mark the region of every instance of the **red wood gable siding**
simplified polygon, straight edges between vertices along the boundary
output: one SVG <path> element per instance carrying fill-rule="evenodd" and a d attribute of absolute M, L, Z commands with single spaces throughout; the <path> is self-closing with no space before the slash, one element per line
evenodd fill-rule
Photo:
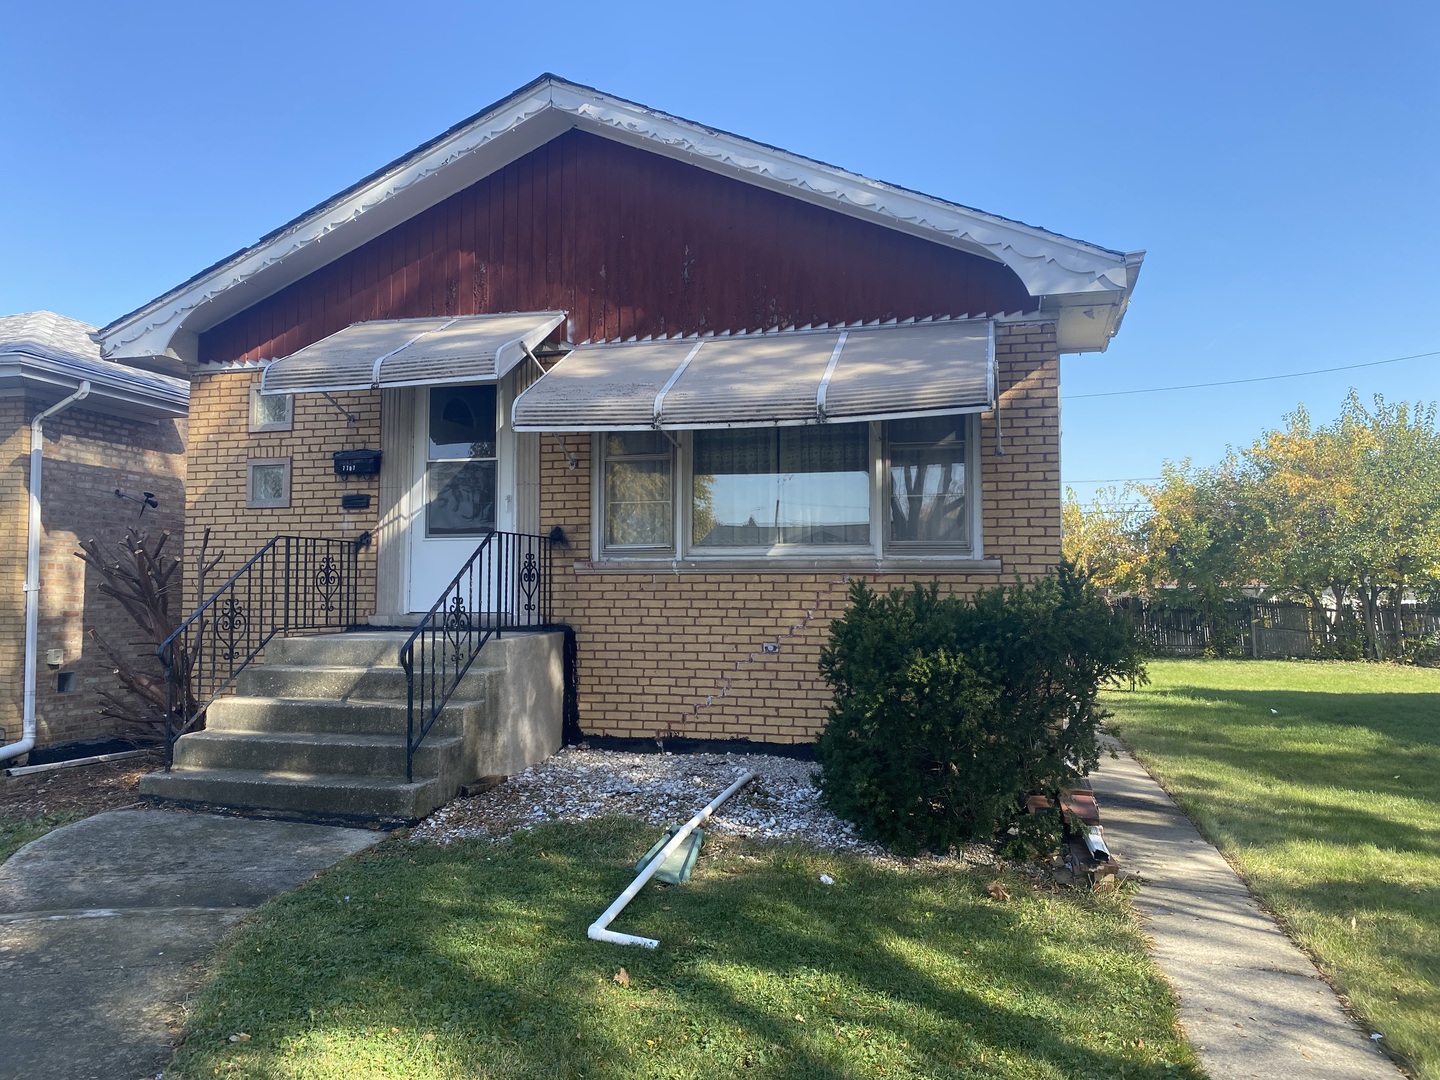
<path fill-rule="evenodd" d="M 553 309 L 569 311 L 574 341 L 698 332 L 770 329 L 782 325 L 1032 310 L 1036 303 L 1006 267 L 602 138 L 573 130 L 201 335 L 200 359 L 207 362 L 283 357 L 356 321 L 417 316 Z"/>

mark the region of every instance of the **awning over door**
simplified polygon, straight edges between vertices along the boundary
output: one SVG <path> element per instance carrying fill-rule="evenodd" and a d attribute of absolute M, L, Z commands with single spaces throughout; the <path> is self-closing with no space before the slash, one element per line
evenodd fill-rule
<path fill-rule="evenodd" d="M 267 366 L 262 375 L 261 393 L 328 392 L 436 384 L 495 381 L 523 360 L 525 348 L 533 349 L 564 321 L 566 313 L 552 311 L 372 321 L 354 324 Z"/>
<path fill-rule="evenodd" d="M 908 325 L 789 331 L 730 337 L 579 346 L 516 400 L 513 415 L 516 431 L 592 431 L 748 427 L 860 421 L 918 415 L 986 411 L 994 404 L 994 334 L 991 320 L 956 320 Z"/>

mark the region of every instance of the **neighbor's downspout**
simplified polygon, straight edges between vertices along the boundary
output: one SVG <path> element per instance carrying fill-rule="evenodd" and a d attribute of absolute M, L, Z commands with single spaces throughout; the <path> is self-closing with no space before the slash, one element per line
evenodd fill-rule
<path fill-rule="evenodd" d="M 25 601 L 25 623 L 22 739 L 0 748 L 0 762 L 27 753 L 34 747 L 37 732 L 36 711 L 37 646 L 40 579 L 41 490 L 42 471 L 43 421 L 89 395 L 91 385 L 89 381 L 81 381 L 76 391 L 34 417 L 31 424 L 27 569 L 24 585 Z"/>

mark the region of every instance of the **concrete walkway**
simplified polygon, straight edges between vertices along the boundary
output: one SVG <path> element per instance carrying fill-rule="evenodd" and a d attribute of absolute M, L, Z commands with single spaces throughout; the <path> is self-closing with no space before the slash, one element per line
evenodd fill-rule
<path fill-rule="evenodd" d="M 155 810 L 126 810 L 100 814 L 54 831 L 24 847 L 0 867 L 0 1067 L 0 1080 L 135 1080 L 155 1077 L 169 1061 L 187 998 L 199 984 L 204 958 L 244 914 L 267 898 L 293 888 L 340 859 L 380 841 L 383 832 Z"/>
<path fill-rule="evenodd" d="M 1145 879 L 1133 902 L 1153 943 L 1153 956 L 1176 990 L 1187 1035 L 1213 1080 L 1394 1080 L 1402 1074 L 1351 1020 L 1311 962 L 1256 903 L 1243 882 L 1119 742 L 1109 741 L 1120 757 L 1103 756 L 1098 770 L 1090 775 L 1109 846 L 1126 869 Z"/>

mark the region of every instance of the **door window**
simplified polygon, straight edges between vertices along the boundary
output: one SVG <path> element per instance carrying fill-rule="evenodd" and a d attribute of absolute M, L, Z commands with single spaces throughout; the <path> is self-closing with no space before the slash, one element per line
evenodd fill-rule
<path fill-rule="evenodd" d="M 433 387 L 429 390 L 426 479 L 426 536 L 434 537 L 483 535 L 496 527 L 496 390 L 494 384 L 475 386 Z"/>

